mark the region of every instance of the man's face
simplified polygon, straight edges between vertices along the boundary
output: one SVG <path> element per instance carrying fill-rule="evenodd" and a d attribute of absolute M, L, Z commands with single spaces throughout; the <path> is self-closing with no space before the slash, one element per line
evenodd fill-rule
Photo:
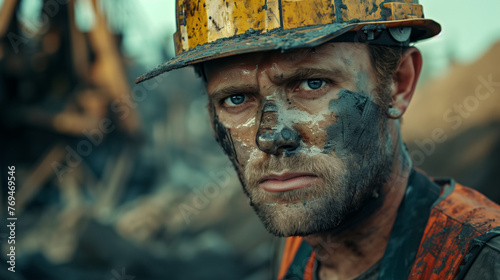
<path fill-rule="evenodd" d="M 392 164 L 392 147 L 388 131 L 386 115 L 378 101 L 379 96 L 389 92 L 375 92 L 377 81 L 366 44 L 332 43 L 315 48 L 288 52 L 261 52 L 221 59 L 205 64 L 204 69 L 206 75 L 210 109 L 217 139 L 235 166 L 244 189 L 253 207 L 269 231 L 279 236 L 306 235 L 335 229 L 352 214 L 377 197 L 391 170 Z"/>

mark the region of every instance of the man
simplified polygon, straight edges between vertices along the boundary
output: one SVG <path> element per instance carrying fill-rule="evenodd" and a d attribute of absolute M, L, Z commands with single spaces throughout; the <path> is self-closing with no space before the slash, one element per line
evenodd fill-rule
<path fill-rule="evenodd" d="M 268 230 L 275 235 L 288 237 L 283 251 L 279 279 L 492 279 L 500 273 L 498 258 L 500 243 L 500 207 L 473 191 L 448 180 L 433 181 L 412 168 L 412 164 L 400 135 L 400 119 L 409 105 L 417 83 L 422 63 L 420 52 L 409 43 L 440 33 L 439 23 L 423 18 L 422 8 L 417 1 L 350 0 L 336 1 L 316 0 L 248 1 L 178 1 L 177 5 L 178 30 L 175 36 L 177 57 L 138 79 L 138 83 L 175 68 L 194 65 L 205 81 L 209 99 L 208 107 L 216 137 L 233 164 L 252 206 Z"/>

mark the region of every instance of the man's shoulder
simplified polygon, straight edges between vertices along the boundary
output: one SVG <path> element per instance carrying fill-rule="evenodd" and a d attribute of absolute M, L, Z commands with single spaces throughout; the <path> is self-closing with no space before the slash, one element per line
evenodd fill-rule
<path fill-rule="evenodd" d="M 500 206 L 496 204 L 477 191 L 454 182 L 453 180 L 437 180 L 433 181 L 440 187 L 441 192 L 438 199 L 434 202 L 428 219 L 412 271 L 410 279 L 430 279 L 434 277 L 438 279 L 463 279 L 464 275 L 476 260 L 485 245 L 493 239 L 500 235 Z M 454 278 L 460 273 L 461 277 Z"/>
<path fill-rule="evenodd" d="M 448 217 L 448 223 L 452 228 L 454 223 L 461 225 L 459 238 L 457 240 L 459 244 L 466 234 L 475 237 L 467 243 L 467 252 L 463 262 L 460 266 L 460 273 L 456 279 L 462 279 L 466 280 L 475 279 L 500 279 L 500 206 L 475 190 L 456 183 L 451 193 L 444 199 L 435 205 L 435 209 Z"/>
<path fill-rule="evenodd" d="M 500 205 L 495 203 L 479 192 L 473 189 L 454 182 L 453 180 L 449 180 L 449 184 L 443 184 L 445 180 L 436 180 L 437 184 L 442 186 L 442 190 L 441 195 L 434 205 L 433 209 L 448 218 L 447 224 L 459 223 L 466 227 L 485 233 L 493 228 L 500 227 Z"/>

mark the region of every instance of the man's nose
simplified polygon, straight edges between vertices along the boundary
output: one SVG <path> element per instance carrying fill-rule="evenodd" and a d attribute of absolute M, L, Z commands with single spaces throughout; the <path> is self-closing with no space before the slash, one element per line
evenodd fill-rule
<path fill-rule="evenodd" d="M 279 122 L 279 113 L 278 106 L 274 103 L 270 102 L 266 102 L 263 107 L 259 128 L 256 137 L 256 142 L 259 149 L 268 154 L 277 155 L 284 152 L 291 152 L 296 150 L 300 145 L 300 138 L 298 133 L 292 128 Z"/>

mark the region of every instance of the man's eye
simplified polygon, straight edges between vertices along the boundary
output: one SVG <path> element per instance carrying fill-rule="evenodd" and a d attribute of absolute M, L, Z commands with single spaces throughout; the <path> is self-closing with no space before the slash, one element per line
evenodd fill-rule
<path fill-rule="evenodd" d="M 320 88 L 326 84 L 327 83 L 323 80 L 319 79 L 310 79 L 306 80 L 303 80 L 300 84 L 300 88 L 307 91 L 310 90 L 316 90 Z"/>
<path fill-rule="evenodd" d="M 238 95 L 233 95 L 229 97 L 227 97 L 224 101 L 224 103 L 228 106 L 236 106 L 241 104 L 245 102 L 247 98 L 246 97 L 244 94 L 236 94 Z"/>

